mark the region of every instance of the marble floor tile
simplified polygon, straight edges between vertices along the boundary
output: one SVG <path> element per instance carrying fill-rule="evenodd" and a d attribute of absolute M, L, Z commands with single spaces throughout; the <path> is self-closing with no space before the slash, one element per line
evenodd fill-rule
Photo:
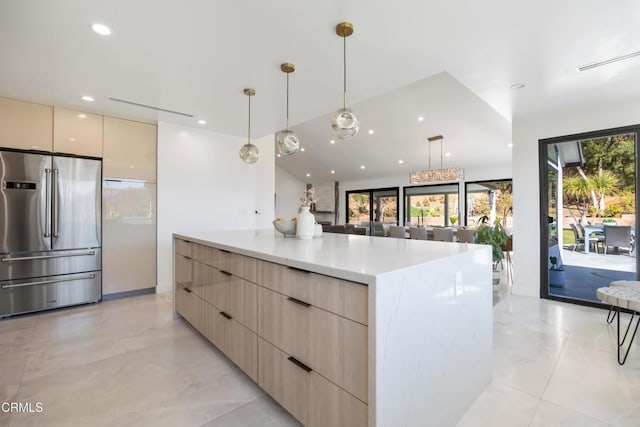
<path fill-rule="evenodd" d="M 560 357 L 543 397 L 549 402 L 565 407 L 606 422 L 613 423 L 624 415 L 633 413 L 637 414 L 640 409 L 640 350 L 632 353 L 624 366 L 618 366 L 616 354 L 611 351 L 587 351 L 581 343 L 574 343 L 570 339 Z M 636 425 L 640 425 L 640 419 L 636 419 Z"/>
<path fill-rule="evenodd" d="M 269 397 L 265 395 L 229 413 L 215 419 L 203 425 L 202 427 L 236 427 L 240 426 L 245 427 L 291 427 L 302 426 L 296 420 L 281 407 Z"/>
<path fill-rule="evenodd" d="M 517 390 L 509 386 L 502 384 L 495 380 L 474 403 L 456 426 L 461 427 L 524 427 L 528 426 L 538 405 L 540 399 L 526 393 Z"/>
<path fill-rule="evenodd" d="M 533 417 L 529 427 L 547 427 L 551 426 L 556 427 L 613 427 L 612 425 L 590 417 L 575 411 L 551 403 L 546 401 L 542 401 Z"/>

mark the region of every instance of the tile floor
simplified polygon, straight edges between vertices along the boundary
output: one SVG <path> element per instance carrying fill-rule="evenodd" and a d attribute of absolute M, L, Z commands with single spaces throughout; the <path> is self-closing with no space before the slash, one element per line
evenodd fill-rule
<path fill-rule="evenodd" d="M 60 311 L 0 321 L 0 401 L 43 402 L 44 412 L 28 414 L 0 414 L 0 426 L 243 426 L 290 426 L 298 424 L 213 347 L 179 319 L 172 319 L 170 296 L 164 294 L 142 296 Z M 494 294 L 499 302 L 494 306 L 495 358 L 494 381 L 477 400 L 459 423 L 459 427 L 478 426 L 640 426 L 640 345 L 636 345 L 625 367 L 617 366 L 615 352 L 615 331 L 604 322 L 606 311 L 509 295 L 504 289 L 496 288 Z"/>

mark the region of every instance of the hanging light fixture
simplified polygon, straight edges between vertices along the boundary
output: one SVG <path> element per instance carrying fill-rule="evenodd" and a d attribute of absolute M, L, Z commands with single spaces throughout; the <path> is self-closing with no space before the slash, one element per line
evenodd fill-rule
<path fill-rule="evenodd" d="M 282 155 L 290 155 L 298 152 L 300 145 L 300 141 L 297 135 L 293 131 L 289 130 L 289 74 L 294 72 L 295 68 L 294 64 L 288 63 L 283 63 L 280 67 L 282 72 L 286 73 L 286 125 L 285 129 L 276 133 L 276 143 L 278 148 L 278 152 Z"/>
<path fill-rule="evenodd" d="M 252 164 L 256 163 L 259 157 L 259 152 L 258 147 L 251 143 L 251 97 L 255 95 L 256 93 L 255 89 L 249 88 L 245 88 L 243 91 L 248 98 L 248 128 L 247 143 L 241 147 L 239 153 L 240 157 L 245 163 Z"/>
<path fill-rule="evenodd" d="M 427 139 L 428 143 L 428 170 L 424 171 L 412 172 L 410 174 L 410 184 L 425 183 L 443 182 L 452 181 L 464 180 L 464 170 L 460 168 L 443 168 L 443 153 L 444 137 L 441 135 L 436 135 Z M 440 158 L 440 169 L 431 169 L 431 143 L 439 141 L 441 153 Z"/>
<path fill-rule="evenodd" d="M 343 107 L 339 109 L 332 115 L 331 122 L 332 128 L 337 138 L 344 140 L 349 139 L 357 134 L 360 126 L 359 120 L 352 110 L 347 107 L 346 95 L 347 91 L 346 56 L 346 38 L 352 35 L 354 30 L 353 24 L 346 22 L 341 22 L 336 27 L 336 34 L 343 38 Z"/>

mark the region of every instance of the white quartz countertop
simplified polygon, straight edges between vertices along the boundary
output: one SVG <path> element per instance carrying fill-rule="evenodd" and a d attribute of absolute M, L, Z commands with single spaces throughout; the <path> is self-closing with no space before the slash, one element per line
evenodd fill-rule
<path fill-rule="evenodd" d="M 273 229 L 268 230 L 216 231 L 181 233 L 174 233 L 175 237 L 260 259 L 360 283 L 373 284 L 377 276 L 387 273 L 427 263 L 461 253 L 488 250 L 485 245 L 464 244 L 354 235 L 326 233 L 321 237 L 310 240 L 300 240 L 293 238 L 285 238 Z"/>

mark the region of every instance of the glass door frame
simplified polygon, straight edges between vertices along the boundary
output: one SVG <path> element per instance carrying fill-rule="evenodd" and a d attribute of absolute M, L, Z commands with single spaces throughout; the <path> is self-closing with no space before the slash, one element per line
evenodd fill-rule
<path fill-rule="evenodd" d="M 400 195 L 400 191 L 399 187 L 387 187 L 385 188 L 366 189 L 360 190 L 351 190 L 345 191 L 345 224 L 349 224 L 349 198 L 350 194 L 357 194 L 368 193 L 369 197 L 369 222 L 374 222 L 374 193 L 378 192 L 389 191 L 396 191 L 396 215 L 397 219 L 395 224 L 398 225 L 400 220 L 399 203 Z"/>
<path fill-rule="evenodd" d="M 635 194 L 636 214 L 635 228 L 639 231 L 640 219 L 639 210 L 640 194 L 638 190 L 640 181 L 640 156 L 638 151 L 640 146 L 640 124 L 636 125 L 601 130 L 538 140 L 539 146 L 539 165 L 538 169 L 539 179 L 539 191 L 540 203 L 539 207 L 540 251 L 540 298 L 580 305 L 608 309 L 608 305 L 602 303 L 564 297 L 549 294 L 548 265 L 548 253 L 549 229 L 547 225 L 548 219 L 548 146 L 552 144 L 600 138 L 624 134 L 635 133 L 635 169 L 636 173 L 635 182 L 636 190 Z M 640 257 L 636 255 L 636 279 L 638 279 L 640 271 Z"/>

